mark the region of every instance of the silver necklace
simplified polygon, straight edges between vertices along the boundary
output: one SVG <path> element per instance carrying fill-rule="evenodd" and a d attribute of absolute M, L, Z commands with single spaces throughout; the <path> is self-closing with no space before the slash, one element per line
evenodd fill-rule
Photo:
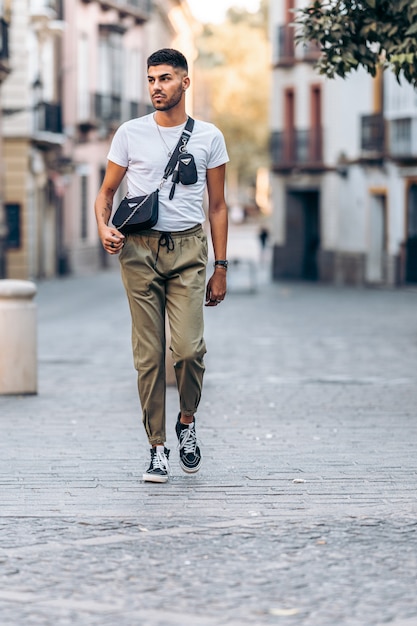
<path fill-rule="evenodd" d="M 176 140 L 174 147 L 170 148 L 169 147 L 164 139 L 164 138 L 161 132 L 158 124 L 155 118 L 155 113 L 153 116 L 157 129 L 159 136 L 165 147 L 167 151 L 167 156 L 170 158 L 172 155 L 174 148 L 177 144 L 179 140 Z M 185 126 L 185 123 L 183 128 L 181 130 L 180 135 L 182 132 Z"/>

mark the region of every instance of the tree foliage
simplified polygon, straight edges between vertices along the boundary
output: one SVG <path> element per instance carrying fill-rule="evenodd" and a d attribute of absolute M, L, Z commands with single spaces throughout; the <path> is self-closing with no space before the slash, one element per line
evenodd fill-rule
<path fill-rule="evenodd" d="M 296 38 L 298 42 L 317 42 L 322 52 L 317 65 L 319 72 L 331 78 L 338 76 L 345 78 L 349 73 L 361 67 L 365 68 L 372 76 L 376 75 L 378 67 L 393 69 L 398 81 L 402 77 L 413 86 L 417 86 L 417 0 L 315 0 L 306 7 L 297 10 L 295 22 L 298 27 Z"/>
<path fill-rule="evenodd" d="M 220 24 L 211 24 L 206 26 L 198 42 L 199 51 L 198 72 L 203 72 L 208 88 L 211 112 L 211 119 L 224 133 L 230 159 L 228 170 L 234 173 L 240 186 L 254 183 L 257 168 L 268 164 L 269 152 L 268 148 L 269 136 L 268 126 L 270 93 L 270 57 L 267 20 L 267 1 L 263 0 L 260 11 L 256 14 L 234 8 L 229 10 L 226 21 Z"/>

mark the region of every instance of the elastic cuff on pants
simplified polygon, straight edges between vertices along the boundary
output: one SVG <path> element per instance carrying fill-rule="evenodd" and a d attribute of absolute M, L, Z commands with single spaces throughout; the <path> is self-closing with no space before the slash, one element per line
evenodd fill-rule
<path fill-rule="evenodd" d="M 194 417 L 195 415 L 195 411 L 180 410 L 179 416 L 180 418 L 182 414 L 183 415 L 187 417 Z"/>
<path fill-rule="evenodd" d="M 155 439 L 157 440 L 149 440 L 149 444 L 153 447 L 159 445 L 165 445 L 165 441 L 161 441 L 160 439 Z"/>

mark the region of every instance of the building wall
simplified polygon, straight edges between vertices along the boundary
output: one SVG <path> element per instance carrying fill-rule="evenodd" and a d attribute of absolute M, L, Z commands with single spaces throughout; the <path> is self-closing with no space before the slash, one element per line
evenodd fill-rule
<path fill-rule="evenodd" d="M 33 35 L 28 36 L 30 26 L 29 22 L 28 3 L 24 0 L 15 0 L 12 6 L 11 23 L 9 44 L 12 72 L 4 86 L 2 92 L 3 107 L 6 111 L 3 121 L 4 165 L 4 201 L 6 205 L 10 203 L 20 205 L 20 215 L 21 244 L 18 249 L 8 250 L 7 255 L 7 267 L 8 277 L 25 279 L 29 277 L 29 266 L 32 229 L 30 207 L 28 200 L 28 190 L 31 186 L 29 166 L 30 162 L 30 144 L 29 135 L 31 128 L 31 116 L 30 107 L 33 103 L 29 82 L 29 73 L 28 69 L 29 59 L 35 54 Z"/>
<path fill-rule="evenodd" d="M 72 162 L 72 172 L 67 176 L 64 200 L 65 212 L 65 242 L 68 270 L 77 273 L 94 270 L 117 264 L 117 259 L 104 254 L 98 236 L 93 208 L 95 199 L 102 181 L 102 175 L 107 163 L 107 156 L 114 131 L 124 121 L 135 115 L 124 114 L 120 119 L 103 124 L 93 119 L 91 126 L 87 128 L 80 109 L 80 87 L 83 82 L 80 78 L 81 72 L 88 73 L 88 82 L 92 98 L 103 89 L 103 79 L 100 69 L 99 30 L 105 23 L 116 28 L 121 25 L 125 29 L 121 36 L 123 50 L 121 98 L 126 102 L 134 100 L 139 104 L 138 116 L 147 113 L 150 108 L 146 75 L 146 60 L 150 53 L 161 47 L 177 47 L 184 51 L 190 63 L 190 75 L 192 75 L 195 54 L 193 22 L 186 3 L 170 0 L 159 0 L 154 3 L 150 19 L 141 24 L 128 17 L 121 21 L 118 11 L 104 10 L 98 2 L 84 3 L 80 1 L 65 0 L 65 13 L 68 24 L 64 38 L 64 57 L 67 69 L 64 82 L 65 124 L 67 140 L 64 151 Z M 83 36 L 88 52 L 88 71 L 84 66 L 86 60 L 80 53 L 80 40 Z M 116 207 L 123 195 L 124 184 L 114 198 Z M 193 101 L 191 88 L 188 98 L 190 113 Z M 83 207 L 83 200 L 88 208 L 87 215 Z"/>
<path fill-rule="evenodd" d="M 29 158 L 29 145 L 25 138 L 18 139 L 4 140 L 4 159 L 7 168 L 4 179 L 5 190 L 4 197 L 6 204 L 11 203 L 16 204 L 20 206 L 21 234 L 21 245 L 19 249 L 13 249 L 8 251 L 7 258 L 7 263 L 8 275 L 21 279 L 26 279 L 28 274 L 29 261 L 29 257 L 31 246 L 31 231 L 33 226 L 31 223 L 31 213 L 29 209 L 27 188 L 29 183 L 27 174 Z"/>
<path fill-rule="evenodd" d="M 147 113 L 150 109 L 146 76 L 146 57 L 158 47 L 180 47 L 189 58 L 191 76 L 196 52 L 194 45 L 195 24 L 184 0 L 157 0 L 149 4 L 151 11 L 147 12 L 146 3 L 120 5 L 120 10 L 111 8 L 103 0 L 62 0 L 63 15 L 58 14 L 61 4 L 50 0 L 13 0 L 10 40 L 12 72 L 3 86 L 2 106 L 8 111 L 3 120 L 4 154 L 1 165 L 4 182 L 4 203 L 20 206 L 21 235 L 19 247 L 7 251 L 8 278 L 41 278 L 73 272 L 93 271 L 117 263 L 117 259 L 104 254 L 98 237 L 93 207 L 106 165 L 111 139 L 116 129 L 123 121 Z M 103 53 L 116 63 L 119 54 L 119 64 L 112 76 L 108 71 L 109 66 L 102 58 Z M 193 87 L 187 95 L 190 113 L 193 107 Z M 116 204 L 124 193 L 123 184 L 116 198 Z"/>
<path fill-rule="evenodd" d="M 57 208 L 55 204 L 53 177 L 59 157 L 63 137 L 59 128 L 58 111 L 59 90 L 58 83 L 59 59 L 57 55 L 61 25 L 57 14 L 46 0 L 31 3 L 26 0 L 16 0 L 12 5 L 10 36 L 10 57 L 12 72 L 4 88 L 4 107 L 6 111 L 3 126 L 3 133 L 5 149 L 5 203 L 20 206 L 20 247 L 9 249 L 7 255 L 8 277 L 22 279 L 54 276 L 56 272 L 57 243 L 56 239 L 57 223 Z M 51 122 L 56 126 L 52 131 Z"/>
<path fill-rule="evenodd" d="M 371 112 L 373 107 L 373 82 L 364 70 L 360 70 L 347 80 L 343 80 L 339 78 L 324 81 L 323 106 L 323 116 L 325 151 L 325 162 L 331 166 L 337 166 L 342 155 L 349 160 L 356 159 L 360 153 L 361 130 L 360 123 L 361 116 Z"/>
<path fill-rule="evenodd" d="M 277 280 L 288 275 L 306 277 L 291 249 L 296 241 L 294 229 L 299 228 L 297 245 L 305 245 L 304 253 L 308 257 L 308 238 L 303 242 L 304 232 L 302 222 L 313 240 L 314 230 L 308 222 L 319 212 L 320 231 L 316 262 L 318 267 L 317 278 L 339 284 L 396 284 L 404 273 L 401 268 L 407 220 L 407 195 L 410 184 L 417 180 L 417 148 L 412 155 L 413 146 L 417 144 L 417 98 L 411 86 L 398 86 L 393 75 L 386 73 L 383 78 L 384 100 L 380 98 L 381 78 L 373 79 L 362 69 L 347 79 L 329 80 L 319 76 L 310 60 L 305 57 L 301 48 L 296 48 L 294 56 L 285 40 L 286 2 L 278 3 L 271 1 L 271 32 L 274 63 L 271 116 L 271 129 L 276 141 L 285 141 L 290 118 L 286 112 L 286 94 L 291 89 L 294 106 L 294 127 L 291 139 L 298 142 L 300 132 L 311 133 L 312 113 L 311 89 L 316 86 L 321 92 L 322 159 L 284 158 L 281 149 L 273 148 L 272 172 L 273 224 L 274 253 L 273 274 Z M 381 145 L 376 154 L 363 147 L 364 116 L 384 115 L 387 132 L 385 147 Z M 411 136 L 409 148 L 398 133 L 397 150 L 409 150 L 403 158 L 392 153 L 392 121 L 409 117 L 410 133 L 416 133 L 414 145 Z M 288 259 L 299 265 L 292 272 L 288 265 Z M 305 0 L 297 0 L 296 7 L 305 6 Z M 405 132 L 400 124 L 397 133 Z"/>

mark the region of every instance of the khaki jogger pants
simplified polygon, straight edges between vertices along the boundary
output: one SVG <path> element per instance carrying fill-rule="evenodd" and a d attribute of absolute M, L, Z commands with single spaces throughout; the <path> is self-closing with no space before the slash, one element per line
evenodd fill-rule
<path fill-rule="evenodd" d="M 122 278 L 127 293 L 132 319 L 132 345 L 135 368 L 138 372 L 138 388 L 146 434 L 151 445 L 163 444 L 166 440 L 166 388 L 165 365 L 166 342 L 165 333 L 165 312 L 167 312 L 171 333 L 171 348 L 179 394 L 180 410 L 186 415 L 192 415 L 196 412 L 201 396 L 204 368 L 203 358 L 206 351 L 203 335 L 204 329 L 203 310 L 207 257 L 207 238 L 200 224 L 199 225 L 185 231 L 168 233 L 151 230 L 126 237 L 125 244 L 119 256 Z"/>

